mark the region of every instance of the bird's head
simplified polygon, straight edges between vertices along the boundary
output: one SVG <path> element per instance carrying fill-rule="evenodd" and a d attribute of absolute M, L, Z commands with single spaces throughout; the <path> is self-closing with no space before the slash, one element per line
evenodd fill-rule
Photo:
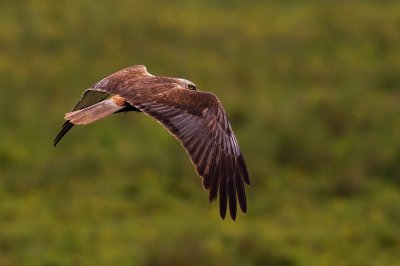
<path fill-rule="evenodd" d="M 197 86 L 192 82 L 188 80 L 184 79 L 180 79 L 181 83 L 182 86 L 187 89 L 191 90 L 198 91 Z"/>

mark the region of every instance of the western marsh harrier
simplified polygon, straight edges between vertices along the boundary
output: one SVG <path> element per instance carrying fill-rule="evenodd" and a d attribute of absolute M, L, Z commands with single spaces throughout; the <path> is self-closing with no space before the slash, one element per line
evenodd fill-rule
<path fill-rule="evenodd" d="M 64 123 L 61 130 L 54 140 L 54 147 L 74 125 L 83 125 L 91 123 L 114 113 L 130 111 L 142 112 L 154 118 L 160 123 L 174 136 L 180 141 L 190 157 L 199 176 L 203 178 L 202 182 L 205 189 L 209 190 L 209 202 L 214 201 L 219 193 L 220 211 L 220 217 L 225 218 L 228 202 L 231 219 L 236 220 L 237 204 L 237 198 L 243 214 L 247 212 L 247 207 L 244 183 L 251 184 L 244 159 L 240 151 L 238 143 L 227 118 L 221 103 L 215 95 L 211 93 L 198 91 L 196 85 L 185 79 L 155 76 L 148 73 L 145 66 L 136 65 L 117 72 L 105 78 L 84 92 L 81 99 L 76 105 L 73 111 L 66 113 Z"/>

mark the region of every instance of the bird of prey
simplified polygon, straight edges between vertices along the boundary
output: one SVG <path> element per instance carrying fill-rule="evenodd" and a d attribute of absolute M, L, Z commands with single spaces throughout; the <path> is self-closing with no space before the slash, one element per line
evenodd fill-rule
<path fill-rule="evenodd" d="M 237 210 L 237 200 L 243 213 L 247 213 L 247 204 L 244 183 L 250 185 L 250 179 L 243 156 L 240 151 L 238 143 L 230 125 L 222 105 L 218 98 L 212 93 L 199 91 L 194 83 L 184 79 L 150 75 L 144 65 L 135 65 L 119 71 L 103 79 L 85 91 L 73 110 L 65 115 L 64 119 L 67 120 L 63 125 L 61 130 L 54 140 L 54 147 L 74 125 L 83 125 L 91 123 L 114 113 L 133 111 L 142 112 L 154 118 L 160 123 L 174 136 L 179 140 L 187 152 L 199 175 L 203 178 L 202 183 L 205 189 L 209 191 L 209 202 L 214 201 L 219 196 L 221 218 L 225 219 L 228 203 L 231 218 L 235 221 Z"/>

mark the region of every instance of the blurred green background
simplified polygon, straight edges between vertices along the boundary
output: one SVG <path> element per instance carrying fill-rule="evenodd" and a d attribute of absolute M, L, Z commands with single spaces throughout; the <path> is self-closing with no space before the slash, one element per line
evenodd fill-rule
<path fill-rule="evenodd" d="M 0 5 L 0 265 L 331 265 L 400 265 L 400 3 L 396 1 L 212 1 L 153 1 L 37 0 L 13 1 L 1 0 Z M 92 125 L 74 128 L 54 150 L 52 142 L 63 121 L 63 115 L 72 108 L 84 90 L 107 75 L 133 64 L 145 64 L 151 74 L 187 78 L 203 89 L 217 94 L 223 103 L 247 161 L 253 184 L 247 189 L 249 213 L 244 216 L 240 214 L 236 222 L 219 219 L 217 204 L 208 205 L 208 196 L 180 144 L 152 119 L 142 114 L 133 113 L 116 115 Z"/>

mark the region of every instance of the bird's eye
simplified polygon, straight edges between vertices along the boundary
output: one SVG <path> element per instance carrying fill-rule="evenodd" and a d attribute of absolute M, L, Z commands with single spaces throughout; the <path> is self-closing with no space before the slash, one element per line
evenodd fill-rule
<path fill-rule="evenodd" d="M 188 84 L 188 88 L 191 90 L 197 90 L 197 87 L 196 86 L 192 84 Z"/>

